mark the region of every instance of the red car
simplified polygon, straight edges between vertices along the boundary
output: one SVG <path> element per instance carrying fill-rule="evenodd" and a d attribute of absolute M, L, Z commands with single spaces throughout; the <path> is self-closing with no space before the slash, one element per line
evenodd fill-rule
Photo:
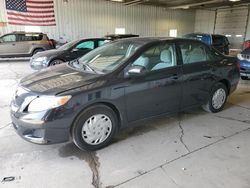
<path fill-rule="evenodd" d="M 246 40 L 245 42 L 244 40 L 243 46 L 243 50 L 250 47 L 250 40 Z"/>

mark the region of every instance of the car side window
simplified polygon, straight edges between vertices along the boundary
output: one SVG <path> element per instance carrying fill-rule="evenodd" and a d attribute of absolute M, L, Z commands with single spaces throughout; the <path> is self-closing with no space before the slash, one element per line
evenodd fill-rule
<path fill-rule="evenodd" d="M 12 34 L 4 36 L 1 38 L 1 42 L 16 42 L 16 35 Z"/>
<path fill-rule="evenodd" d="M 193 63 L 202 62 L 208 61 L 207 52 L 206 54 L 207 48 L 208 47 L 201 43 L 197 43 L 183 42 L 184 43 L 180 44 L 180 48 L 183 62 L 183 64 L 189 64 Z"/>
<path fill-rule="evenodd" d="M 98 40 L 98 47 L 102 46 L 108 42 L 110 41 L 108 40 Z"/>
<path fill-rule="evenodd" d="M 177 65 L 176 62 L 175 44 L 165 44 L 167 43 L 164 44 L 157 45 L 155 46 L 150 48 L 141 54 L 132 64 L 132 66 L 140 66 L 144 67 L 146 72 L 148 72 L 162 69 L 175 66 Z"/>
<path fill-rule="evenodd" d="M 81 43 L 77 44 L 76 48 L 79 49 L 94 49 L 94 41 L 86 41 L 82 42 L 79 42 Z"/>

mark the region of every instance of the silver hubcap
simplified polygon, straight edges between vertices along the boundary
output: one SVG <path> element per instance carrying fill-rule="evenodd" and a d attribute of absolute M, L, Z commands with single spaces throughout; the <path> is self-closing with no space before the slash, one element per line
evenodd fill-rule
<path fill-rule="evenodd" d="M 221 88 L 217 90 L 214 94 L 212 98 L 212 104 L 213 108 L 217 109 L 221 108 L 224 103 L 226 99 L 226 93 L 224 89 Z"/>
<path fill-rule="evenodd" d="M 98 114 L 91 116 L 84 124 L 82 128 L 82 137 L 85 142 L 91 145 L 95 145 L 99 144 L 103 142 L 107 139 L 111 132 L 112 128 L 112 123 L 109 117 L 103 114 Z"/>

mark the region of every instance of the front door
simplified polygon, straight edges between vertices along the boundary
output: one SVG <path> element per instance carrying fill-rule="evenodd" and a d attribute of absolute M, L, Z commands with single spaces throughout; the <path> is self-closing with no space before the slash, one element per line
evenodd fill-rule
<path fill-rule="evenodd" d="M 128 121 L 132 121 L 166 113 L 178 111 L 179 109 L 181 94 L 181 86 L 179 78 L 181 72 L 181 68 L 177 63 L 175 45 L 172 43 L 162 42 L 150 48 L 142 53 L 130 66 L 140 66 L 144 67 L 145 71 L 143 75 L 129 79 L 127 83 L 127 87 L 125 89 L 126 103 L 126 107 L 127 111 Z"/>
<path fill-rule="evenodd" d="M 7 34 L 9 35 L 2 36 L 0 39 L 0 56 L 3 55 L 10 55 L 17 54 L 19 53 L 19 49 L 16 48 L 16 35 L 14 34 Z"/>

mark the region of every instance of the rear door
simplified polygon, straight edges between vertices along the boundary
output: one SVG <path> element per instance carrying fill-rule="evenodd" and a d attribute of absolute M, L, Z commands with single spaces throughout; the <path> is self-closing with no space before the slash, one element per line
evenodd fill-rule
<path fill-rule="evenodd" d="M 202 43 L 193 41 L 181 41 L 178 46 L 181 54 L 183 65 L 182 85 L 183 90 L 182 105 L 181 104 L 182 109 L 198 105 L 204 103 L 207 99 L 209 95 L 211 86 L 215 83 L 216 77 L 215 78 L 216 64 L 216 59 L 211 56 L 209 47 Z"/>
<path fill-rule="evenodd" d="M 43 34 L 37 33 L 24 33 L 22 34 L 17 34 L 17 38 L 16 49 L 18 50 L 18 54 L 25 55 L 32 54 L 33 51 L 37 48 L 43 48 L 43 44 L 42 46 L 41 41 L 43 38 Z"/>
<path fill-rule="evenodd" d="M 15 38 L 17 38 L 15 34 L 9 34 L 2 36 L 0 39 L 0 55 L 11 55 L 18 54 L 19 52 L 17 48 L 16 47 L 17 39 Z"/>
<path fill-rule="evenodd" d="M 152 47 L 145 51 L 129 66 L 141 66 L 145 68 L 145 73 L 141 76 L 134 78 L 128 79 L 127 83 L 127 87 L 125 89 L 126 103 L 127 115 L 129 121 L 133 121 L 165 113 L 174 112 L 178 111 L 179 109 L 181 94 L 181 87 L 179 78 L 181 73 L 181 67 L 177 63 L 175 44 L 174 43 L 162 42 Z"/>

